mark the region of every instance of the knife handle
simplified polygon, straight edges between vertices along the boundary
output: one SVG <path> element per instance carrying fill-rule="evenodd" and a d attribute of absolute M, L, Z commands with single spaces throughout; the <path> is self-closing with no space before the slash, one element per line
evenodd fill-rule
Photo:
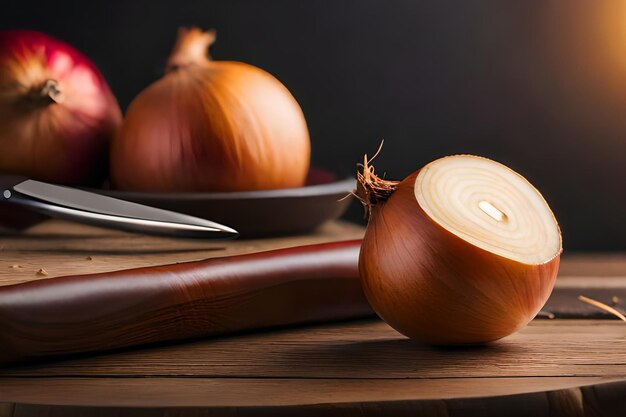
<path fill-rule="evenodd" d="M 88 275 L 69 276 L 35 281 L 0 288 L 0 362 L 10 362 L 36 358 L 113 349 L 136 345 L 217 335 L 254 329 L 361 317 L 373 314 L 361 289 L 358 272 L 359 240 L 312 245 L 170 265 L 149 267 Z"/>

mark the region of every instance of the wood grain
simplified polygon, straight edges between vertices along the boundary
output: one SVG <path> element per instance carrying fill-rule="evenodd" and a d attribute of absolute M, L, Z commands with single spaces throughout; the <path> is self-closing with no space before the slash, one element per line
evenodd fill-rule
<path fill-rule="evenodd" d="M 360 226 L 343 222 L 328 223 L 311 235 L 249 240 L 219 241 L 204 241 L 155 237 L 121 232 L 54 220 L 38 224 L 23 233 L 0 233 L 0 286 L 67 275 L 96 273 L 123 269 L 166 264 L 249 253 L 292 246 L 361 238 L 365 230 Z M 562 260 L 554 294 L 547 304 L 545 310 L 556 317 L 581 318 L 612 318 L 609 314 L 576 300 L 577 296 L 583 294 L 612 305 L 617 296 L 617 308 L 626 308 L 626 254 L 565 254 Z M 45 274 L 39 272 L 43 268 Z"/>
<path fill-rule="evenodd" d="M 355 378 L 378 379 L 409 378 L 562 377 L 575 376 L 626 377 L 626 350 L 622 348 L 626 337 L 626 325 L 619 321 L 567 320 L 536 320 L 520 332 L 489 345 L 472 347 L 438 348 L 416 343 L 401 335 L 379 320 L 363 321 L 313 326 L 202 340 L 190 343 L 163 346 L 29 365 L 5 368 L 0 371 L 1 377 L 84 376 L 112 377 L 139 376 L 163 377 L 286 378 Z"/>
<path fill-rule="evenodd" d="M 163 345 L 0 368 L 0 417 L 83 415 L 108 416 L 242 416 L 323 415 L 352 416 L 403 415 L 450 416 L 601 416 L 626 415 L 626 349 L 626 324 L 616 320 L 555 320 L 535 320 L 520 332 L 487 346 L 440 349 L 409 341 L 379 320 L 366 320 L 292 328 L 212 338 L 185 343 Z M 0 286 L 64 275 L 170 263 L 313 243 L 359 238 L 363 231 L 360 227 L 338 223 L 327 225 L 313 236 L 226 242 L 204 242 L 147 237 L 57 222 L 39 224 L 23 235 L 0 235 Z M 581 290 L 611 301 L 612 295 L 626 292 L 626 257 L 620 254 L 564 255 L 557 290 L 568 304 Z M 49 276 L 36 276 L 39 267 L 48 270 Z"/>
<path fill-rule="evenodd" d="M 175 378 L 77 378 L 57 377 L 52 379 L 36 378 L 3 378 L 1 401 L 8 399 L 17 403 L 84 406 L 151 407 L 245 407 L 292 406 L 303 405 L 436 400 L 497 396 L 566 389 L 586 385 L 611 382 L 615 379 L 601 377 L 513 378 L 403 379 L 374 380 L 368 379 L 276 379 Z M 48 387 L 45 391 L 36 389 L 44 385 Z M 178 388 L 185 385 L 184 391 Z"/>
<path fill-rule="evenodd" d="M 361 318 L 373 315 L 360 284 L 356 262 L 361 240 L 331 242 L 197 261 L 93 274 L 75 275 L 0 287 L 0 364 L 38 358 L 107 350 L 151 343 L 180 340 L 290 325 Z"/>
<path fill-rule="evenodd" d="M 8 233 L 0 234 L 0 286 L 60 276 L 112 271 L 122 269 L 167 264 L 257 252 L 303 245 L 361 238 L 365 230 L 360 226 L 345 222 L 331 222 L 321 227 L 314 234 L 274 238 L 220 241 L 209 241 L 148 236 L 128 233 L 54 220 L 41 223 L 31 228 L 25 233 Z M 48 275 L 37 274 L 40 269 L 44 269 Z"/>

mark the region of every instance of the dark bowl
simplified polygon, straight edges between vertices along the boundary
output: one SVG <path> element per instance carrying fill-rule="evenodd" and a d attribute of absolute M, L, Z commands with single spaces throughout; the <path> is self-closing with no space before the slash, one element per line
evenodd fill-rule
<path fill-rule="evenodd" d="M 336 175 L 320 169 L 311 169 L 305 187 L 260 191 L 205 193 L 150 193 L 95 189 L 88 189 L 90 191 L 125 200 L 200 217 L 226 225 L 235 229 L 244 237 L 293 234 L 310 232 L 327 221 L 339 218 L 347 209 L 352 199 L 350 192 L 355 188 L 355 178 L 337 179 Z"/>

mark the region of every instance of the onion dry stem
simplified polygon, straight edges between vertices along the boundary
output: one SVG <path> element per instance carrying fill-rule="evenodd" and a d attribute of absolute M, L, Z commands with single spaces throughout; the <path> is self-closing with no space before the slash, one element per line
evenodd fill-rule
<path fill-rule="evenodd" d="M 370 218 L 373 207 L 380 202 L 386 201 L 396 190 L 400 181 L 395 181 L 387 180 L 376 175 L 374 167 L 370 164 L 380 153 L 384 144 L 384 139 L 373 157 L 368 159 L 367 153 L 364 156 L 363 164 L 356 164 L 362 171 L 357 171 L 357 187 L 353 194 L 363 205 L 366 210 L 366 217 Z"/>

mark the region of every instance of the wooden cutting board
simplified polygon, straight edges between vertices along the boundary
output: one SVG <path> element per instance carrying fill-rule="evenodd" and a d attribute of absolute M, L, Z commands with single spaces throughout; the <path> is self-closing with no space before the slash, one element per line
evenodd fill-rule
<path fill-rule="evenodd" d="M 345 222 L 328 223 L 309 235 L 258 239 L 213 241 L 159 237 L 128 233 L 56 220 L 51 220 L 37 225 L 23 233 L 6 230 L 0 236 L 0 286 L 42 279 L 48 279 L 60 276 L 102 272 L 146 266 L 160 265 L 256 252 L 302 245 L 360 238 L 364 231 L 360 226 Z"/>
<path fill-rule="evenodd" d="M 303 245 L 361 238 L 364 232 L 363 227 L 348 222 L 332 222 L 307 235 L 257 239 L 221 241 L 204 241 L 148 236 L 123 232 L 56 220 L 51 220 L 36 225 L 24 233 L 0 229 L 0 286 L 70 275 L 85 274 L 148 266 L 169 264 L 218 257 L 243 254 Z M 583 294 L 619 308 L 626 307 L 626 254 L 566 254 L 563 258 L 555 291 L 539 317 L 544 318 L 612 318 L 609 314 L 578 301 L 577 296 Z"/>
<path fill-rule="evenodd" d="M 565 255 L 554 296 L 546 308 L 557 315 L 578 319 L 537 319 L 519 333 L 484 347 L 439 349 L 414 343 L 376 319 L 260 332 L 135 349 L 0 369 L 0 416 L 96 415 L 141 416 L 184 415 L 444 415 L 581 415 L 592 410 L 598 415 L 617 415 L 624 412 L 626 365 L 626 324 L 601 314 L 574 299 L 581 293 L 621 306 L 626 296 L 626 257 L 622 254 Z M 363 228 L 345 223 L 328 224 L 313 235 L 230 242 L 203 242 L 150 237 L 123 233 L 55 221 L 40 224 L 23 234 L 0 234 L 0 286 L 65 275 L 169 263 L 313 243 L 358 238 Z M 597 316 L 596 320 L 580 319 Z"/>

